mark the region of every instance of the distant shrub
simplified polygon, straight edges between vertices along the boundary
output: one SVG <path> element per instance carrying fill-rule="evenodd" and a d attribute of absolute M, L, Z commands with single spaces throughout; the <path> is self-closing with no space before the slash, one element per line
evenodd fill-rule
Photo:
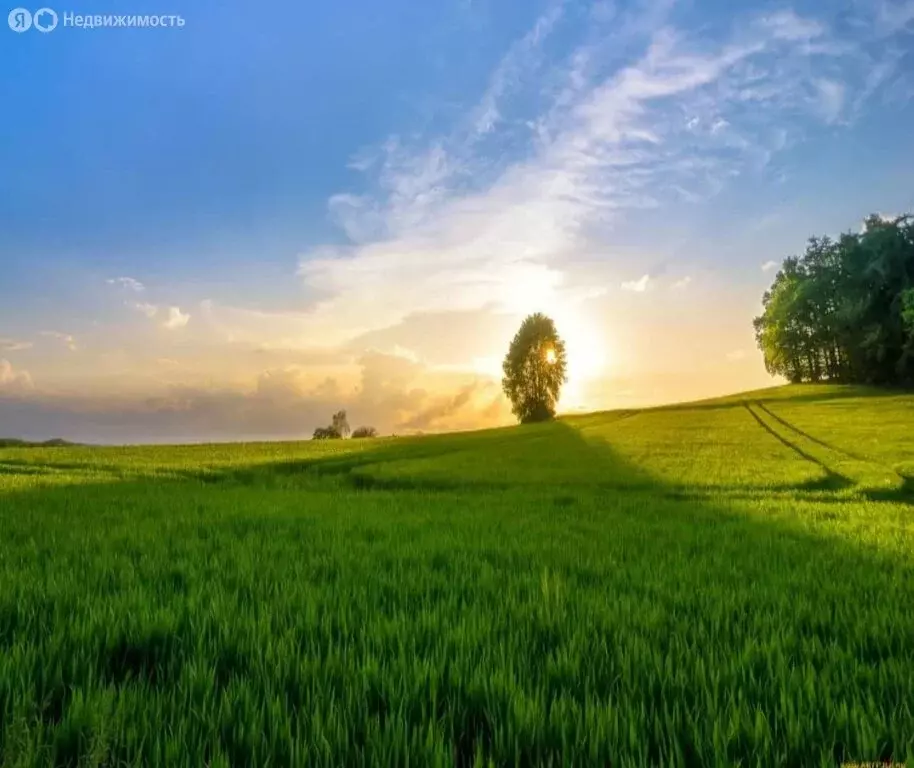
<path fill-rule="evenodd" d="M 377 430 L 371 426 L 361 426 L 354 430 L 351 435 L 352 438 L 373 438 L 378 436 Z"/>
<path fill-rule="evenodd" d="M 342 439 L 350 435 L 350 429 L 345 409 L 341 410 L 333 414 L 331 426 L 325 427 L 319 427 L 315 429 L 312 438 L 316 440 L 335 439 Z"/>

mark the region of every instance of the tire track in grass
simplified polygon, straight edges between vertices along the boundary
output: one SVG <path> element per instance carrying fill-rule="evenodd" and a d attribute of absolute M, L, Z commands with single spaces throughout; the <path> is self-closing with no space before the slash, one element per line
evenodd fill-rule
<path fill-rule="evenodd" d="M 874 459 L 831 444 L 815 436 L 796 426 L 784 418 L 773 412 L 762 403 L 757 403 L 758 407 L 774 420 L 787 429 L 833 453 L 846 457 L 853 462 L 866 468 L 866 476 L 878 482 L 873 486 L 864 486 L 862 491 L 873 500 L 890 500 L 914 503 L 914 478 L 898 472 L 888 465 Z"/>
<path fill-rule="evenodd" d="M 887 467 L 878 463 L 836 448 L 822 440 L 809 435 L 775 414 L 757 401 L 750 404 L 746 402 L 746 407 L 766 430 L 799 454 L 823 468 L 831 477 L 843 479 L 845 487 L 852 486 L 861 494 L 884 500 L 903 500 L 909 496 L 910 488 L 905 479 Z M 790 435 L 790 439 L 784 435 L 785 430 Z"/>
<path fill-rule="evenodd" d="M 853 480 L 835 471 L 823 461 L 786 438 L 765 421 L 753 408 L 749 403 L 744 403 L 744 407 L 759 425 L 763 429 L 785 446 L 806 460 L 818 466 L 825 472 L 830 488 L 837 490 L 849 488 L 854 486 Z M 757 402 L 752 404 L 758 406 Z"/>
<path fill-rule="evenodd" d="M 838 447 L 827 442 L 801 429 L 777 414 L 773 412 L 765 405 L 761 402 L 756 402 L 755 405 L 768 416 L 784 427 L 799 435 L 800 437 L 813 442 L 825 449 L 837 453 L 842 454 L 856 461 L 868 463 L 879 464 L 878 463 L 866 457 Z"/>

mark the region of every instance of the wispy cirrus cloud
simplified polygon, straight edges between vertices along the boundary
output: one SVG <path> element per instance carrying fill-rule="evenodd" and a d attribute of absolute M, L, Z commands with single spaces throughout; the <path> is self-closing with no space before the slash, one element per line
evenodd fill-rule
<path fill-rule="evenodd" d="M 65 345 L 69 351 L 74 352 L 78 350 L 78 346 L 75 338 L 73 335 L 57 331 L 42 331 L 40 335 L 47 338 L 55 340 Z"/>
<path fill-rule="evenodd" d="M 0 351 L 10 352 L 26 350 L 32 348 L 33 344 L 30 342 L 7 338 L 0 338 Z"/>
<path fill-rule="evenodd" d="M 892 35 L 898 32 L 914 28 L 914 0 L 876 0 L 874 4 L 877 30 L 881 35 Z"/>
<path fill-rule="evenodd" d="M 132 308 L 151 319 L 158 315 L 159 307 L 154 304 L 142 302 L 131 303 Z"/>
<path fill-rule="evenodd" d="M 143 283 L 131 277 L 120 277 L 116 278 L 111 278 L 105 281 L 108 285 L 117 286 L 137 293 L 145 291 L 145 287 Z"/>
<path fill-rule="evenodd" d="M 709 200 L 740 176 L 762 172 L 778 151 L 804 138 L 810 126 L 845 123 L 892 75 L 891 57 L 869 44 L 878 22 L 872 11 L 861 12 L 858 21 L 869 32 L 850 38 L 828 21 L 804 16 L 790 9 L 736 19 L 728 35 L 701 37 L 673 24 L 668 3 L 642 5 L 653 26 L 640 25 L 632 17 L 604 33 L 618 42 L 619 28 L 629 29 L 624 47 L 636 53 L 626 62 L 601 60 L 599 40 L 570 47 L 543 79 L 552 85 L 534 101 L 537 111 L 525 113 L 511 93 L 528 87 L 523 61 L 542 67 L 540 44 L 562 26 L 561 6 L 553 6 L 508 53 L 492 75 L 489 87 L 464 121 L 475 128 L 429 138 L 423 147 L 392 138 L 383 145 L 375 195 L 335 195 L 329 205 L 351 239 L 351 244 L 314 249 L 301 257 L 300 273 L 314 300 L 310 315 L 316 327 L 332 327 L 342 336 L 397 322 L 412 312 L 493 307 L 504 312 L 569 300 L 581 279 L 580 258 L 598 249 L 606 254 L 603 273 L 621 266 L 612 256 L 612 229 L 635 212 Z M 502 158 L 491 155 L 492 143 L 509 124 L 515 150 Z M 518 123 L 528 126 L 521 150 L 516 150 Z M 627 290 L 643 291 L 645 278 L 625 282 Z M 879 83 L 871 78 L 874 65 L 884 66 Z"/>

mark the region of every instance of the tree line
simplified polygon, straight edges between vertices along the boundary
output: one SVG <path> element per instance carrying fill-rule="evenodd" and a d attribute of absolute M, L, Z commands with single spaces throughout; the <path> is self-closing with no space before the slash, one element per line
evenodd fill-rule
<path fill-rule="evenodd" d="M 909 386 L 914 385 L 914 219 L 909 215 L 887 219 L 874 214 L 866 219 L 860 233 L 847 233 L 834 240 L 827 237 L 810 239 L 804 255 L 785 259 L 770 288 L 763 294 L 763 314 L 754 320 L 756 338 L 769 373 L 783 376 L 792 382 L 831 381 L 835 382 Z"/>

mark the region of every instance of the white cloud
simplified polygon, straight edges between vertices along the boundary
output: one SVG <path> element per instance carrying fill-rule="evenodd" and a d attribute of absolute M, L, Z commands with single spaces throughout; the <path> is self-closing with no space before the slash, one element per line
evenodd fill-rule
<path fill-rule="evenodd" d="M 718 118 L 712 125 L 710 129 L 711 134 L 716 134 L 726 129 L 730 124 L 728 121 L 722 118 Z"/>
<path fill-rule="evenodd" d="M 114 398 L 97 390 L 88 395 L 62 395 L 47 399 L 38 391 L 24 403 L 8 408 L 10 398 L 0 398 L 0 422 L 9 433 L 23 436 L 54 434 L 77 440 L 104 442 L 252 439 L 308 437 L 315 427 L 326 424 L 334 411 L 345 407 L 353 426 L 365 424 L 377 427 L 382 434 L 476 428 L 512 421 L 497 382 L 470 373 L 436 372 L 406 358 L 368 351 L 358 359 L 350 377 L 339 379 L 328 377 L 316 378 L 297 365 L 266 369 L 243 384 L 222 387 L 180 385 L 166 386 L 154 395 L 123 394 Z M 6 361 L 0 361 L 0 385 L 5 393 L 31 388 L 24 372 L 14 371 Z"/>
<path fill-rule="evenodd" d="M 71 351 L 76 351 L 78 347 L 75 339 L 72 335 L 55 331 L 44 331 L 39 334 L 45 337 L 54 339 L 62 343 Z"/>
<path fill-rule="evenodd" d="M 650 278 L 649 274 L 645 274 L 637 280 L 624 282 L 621 285 L 623 290 L 634 292 L 643 292 L 647 289 Z"/>
<path fill-rule="evenodd" d="M 135 303 L 128 305 L 137 311 L 143 314 L 148 318 L 152 319 L 158 314 L 159 309 L 156 305 L 148 303 Z"/>
<path fill-rule="evenodd" d="M 5 359 L 0 359 L 0 389 L 10 392 L 25 391 L 33 389 L 33 383 L 31 377 L 27 371 L 19 370 L 14 369 L 11 363 Z"/>
<path fill-rule="evenodd" d="M 299 272 L 311 301 L 304 310 L 268 312 L 238 309 L 205 301 L 194 312 L 193 338 L 232 344 L 232 352 L 322 367 L 351 367 L 365 349 L 383 350 L 384 361 L 364 372 L 365 402 L 404 413 L 398 424 L 434 420 L 468 398 L 464 385 L 418 406 L 412 383 L 405 383 L 388 399 L 375 395 L 388 374 L 406 382 L 423 364 L 441 373 L 471 369 L 497 378 L 502 342 L 498 317 L 514 332 L 516 314 L 541 309 L 555 316 L 560 329 L 573 328 L 586 311 L 611 316 L 594 299 L 630 276 L 622 288 L 639 293 L 652 291 L 651 276 L 668 269 L 662 283 L 683 290 L 692 280 L 669 262 L 685 250 L 677 232 L 685 207 L 709 201 L 736 182 L 749 186 L 767 173 L 777 153 L 810 137 L 811 127 L 850 122 L 873 95 L 892 84 L 897 61 L 861 47 L 836 27 L 783 10 L 760 19 L 742 15 L 710 35 L 672 28 L 668 0 L 650 0 L 617 7 L 603 2 L 576 41 L 564 25 L 586 17 L 556 3 L 493 69 L 478 99 L 469 102 L 450 133 L 389 138 L 358 153 L 349 166 L 367 173 L 357 190 L 336 189 L 327 207 L 349 241 L 302 253 Z M 177 378 L 199 362 L 167 349 L 165 333 L 146 354 L 159 364 L 158 379 Z M 191 315 L 164 303 L 129 303 L 158 328 L 178 329 L 188 325 Z M 589 333 L 568 333 L 579 341 L 583 360 L 605 346 L 613 366 L 625 364 L 624 342 L 594 343 Z M 471 341 L 458 354 L 429 328 L 428 313 L 440 313 L 439 325 Z M 627 302 L 651 324 L 668 308 L 637 299 Z M 339 399 L 353 390 L 340 378 L 321 391 Z M 108 281 L 135 293 L 127 300 L 145 299 L 130 277 Z M 460 324 L 462 314 L 486 316 L 473 333 Z M 258 384 L 271 393 L 285 378 L 281 371 Z M 897 25 L 902 4 L 892 2 L 885 17 Z M 226 398 L 228 414 L 249 399 Z M 433 120 L 436 126 L 451 116 L 450 106 Z M 419 328 L 415 339 L 406 335 L 411 323 Z M 633 20 L 631 6 L 642 8 L 643 16 Z M 196 401 L 208 405 L 210 396 L 197 393 Z M 779 265 L 771 261 L 761 267 L 767 273 Z M 448 350 L 435 360 L 435 345 Z M 164 353 L 181 357 L 176 367 Z"/>
<path fill-rule="evenodd" d="M 877 28 L 882 35 L 889 35 L 908 30 L 914 25 L 914 0 L 877 0 L 875 3 Z"/>
<path fill-rule="evenodd" d="M 761 270 L 764 272 L 769 272 L 778 268 L 779 263 L 773 260 L 765 261 L 761 266 Z"/>
<path fill-rule="evenodd" d="M 188 323 L 190 319 L 190 314 L 184 313 L 176 306 L 160 306 L 149 303 L 133 303 L 128 305 L 145 316 L 150 319 L 163 318 L 161 324 L 163 328 L 170 330 L 176 330 L 185 327 Z M 212 303 L 208 301 L 203 301 L 201 307 L 205 313 L 211 310 Z"/>
<path fill-rule="evenodd" d="M 761 18 L 758 22 L 759 26 L 770 32 L 775 39 L 786 41 L 808 41 L 822 36 L 826 30 L 825 26 L 816 20 L 802 17 L 792 10 L 786 9 Z"/>
<path fill-rule="evenodd" d="M 162 325 L 167 329 L 174 330 L 185 327 L 190 319 L 190 315 L 181 312 L 179 308 L 175 306 L 170 306 L 167 311 L 167 318 Z"/>
<path fill-rule="evenodd" d="M 119 277 L 106 280 L 107 284 L 121 287 L 134 292 L 142 292 L 145 290 L 145 286 L 139 281 L 130 277 Z"/>
<path fill-rule="evenodd" d="M 837 122 L 841 117 L 845 102 L 846 89 L 842 83 L 826 79 L 818 79 L 814 84 L 817 91 L 818 108 L 824 120 L 829 124 Z"/>
<path fill-rule="evenodd" d="M 471 118 L 475 134 L 480 136 L 490 133 L 502 118 L 500 102 L 512 88 L 516 86 L 524 75 L 528 75 L 537 67 L 542 43 L 549 36 L 562 14 L 562 4 L 555 4 L 548 12 L 538 18 L 534 26 L 526 35 L 516 42 L 502 59 L 490 79 L 488 89 L 472 114 Z"/>
<path fill-rule="evenodd" d="M 0 351 L 5 351 L 7 352 L 20 351 L 29 349 L 34 345 L 30 342 L 20 341 L 8 338 L 0 338 Z"/>
<path fill-rule="evenodd" d="M 814 117 L 823 122 L 840 122 L 850 99 L 859 97 L 846 82 L 866 64 L 823 23 L 786 10 L 744 23 L 730 40 L 714 42 L 661 25 L 626 23 L 629 34 L 615 47 L 642 51 L 622 67 L 611 68 L 598 38 L 571 51 L 563 68 L 531 74 L 517 62 L 543 63 L 542 41 L 561 17 L 554 8 L 507 55 L 491 77 L 487 92 L 451 135 L 430 137 L 413 148 L 394 136 L 378 152 L 378 188 L 374 194 L 337 194 L 328 205 L 350 239 L 349 245 L 316 248 L 302 255 L 299 274 L 315 300 L 305 320 L 314 335 L 343 338 L 397 322 L 413 312 L 492 308 L 508 312 L 566 303 L 583 278 L 574 261 L 595 250 L 612 251 L 611 229 L 635 211 L 699 203 L 715 196 L 741 175 L 763 172 L 772 157 L 807 129 L 798 116 Z M 532 126 L 528 144 L 519 146 L 517 125 Z M 491 153 L 492 142 L 509 141 L 516 151 Z M 517 99 L 532 87 L 538 86 L 539 99 Z M 646 281 L 630 281 L 628 289 L 647 289 Z M 522 111 L 528 100 L 538 105 L 533 115 Z"/>

